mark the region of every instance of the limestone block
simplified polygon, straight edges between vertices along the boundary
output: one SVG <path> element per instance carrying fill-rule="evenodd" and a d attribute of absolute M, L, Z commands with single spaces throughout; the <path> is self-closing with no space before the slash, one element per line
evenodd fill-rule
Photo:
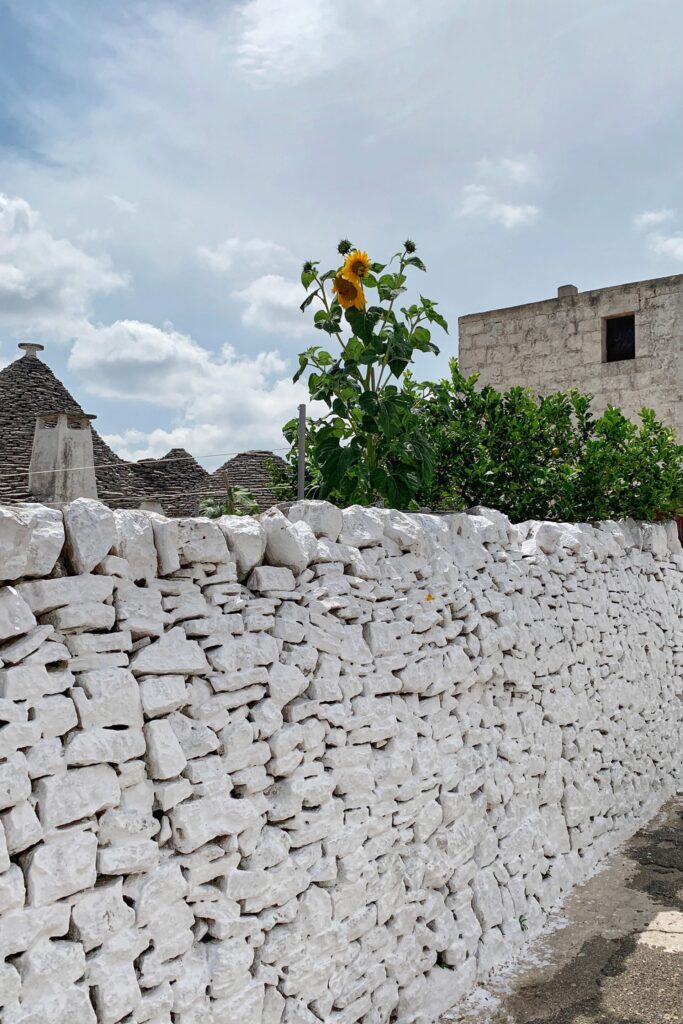
<path fill-rule="evenodd" d="M 10 861 L 9 852 L 7 844 L 4 826 L 0 819 L 0 873 L 6 872 L 10 866 Z"/>
<path fill-rule="evenodd" d="M 72 766 L 97 765 L 104 763 L 119 764 L 144 755 L 146 747 L 143 732 L 139 729 L 128 728 L 124 729 L 96 727 L 72 734 L 66 742 L 64 752 L 67 765 Z"/>
<path fill-rule="evenodd" d="M 21 987 L 21 979 L 19 974 L 15 967 L 10 964 L 5 963 L 0 965 L 0 1007 L 9 1006 L 14 1003 L 18 1003 Z"/>
<path fill-rule="evenodd" d="M 27 799 L 31 792 L 31 783 L 29 778 L 26 758 L 21 753 L 17 753 L 5 763 L 0 765 L 0 811 L 11 807 Z"/>
<path fill-rule="evenodd" d="M 40 701 L 44 696 L 67 688 L 69 681 L 63 681 L 59 673 L 48 672 L 42 664 L 33 664 L 28 662 L 4 669 L 0 669 L 0 698 L 16 701 L 24 700 L 33 703 Z"/>
<path fill-rule="evenodd" d="M 158 514 L 147 512 L 152 524 L 154 541 L 157 553 L 158 569 L 159 576 L 167 576 L 181 568 L 178 550 L 179 542 L 178 525 L 176 520 L 168 519 Z"/>
<path fill-rule="evenodd" d="M 58 903 L 50 906 L 20 908 L 4 915 L 0 932 L 0 955 L 3 959 L 26 950 L 41 940 L 66 935 L 69 927 L 70 909 L 69 904 Z"/>
<path fill-rule="evenodd" d="M 131 651 L 132 645 L 132 638 L 130 632 L 126 630 L 105 634 L 77 634 L 65 638 L 66 647 L 73 656 L 78 656 L 90 654 L 99 654 Z"/>
<path fill-rule="evenodd" d="M 114 602 L 119 626 L 131 632 L 133 638 L 149 636 L 156 637 L 162 635 L 165 624 L 171 620 L 168 614 L 163 611 L 162 606 L 161 594 L 156 590 L 132 586 L 124 588 L 119 588 L 116 593 Z"/>
<path fill-rule="evenodd" d="M 251 573 L 247 581 L 247 587 L 251 590 L 259 592 L 286 592 L 295 590 L 295 580 L 291 569 L 286 567 L 264 566 L 257 566 Z"/>
<path fill-rule="evenodd" d="M 40 779 L 36 789 L 39 818 L 44 828 L 50 829 L 86 818 L 104 809 L 116 806 L 120 799 L 120 789 L 116 774 L 110 765 L 99 765 L 70 769 L 63 774 Z"/>
<path fill-rule="evenodd" d="M 18 508 L 12 508 L 0 507 L 0 580 L 14 580 L 24 576 L 27 564 L 27 552 L 32 533 L 32 528 L 26 518 L 22 516 Z"/>
<path fill-rule="evenodd" d="M 642 523 L 643 551 L 651 551 L 655 558 L 659 560 L 668 560 L 670 553 L 669 537 L 664 526 L 656 523 Z"/>
<path fill-rule="evenodd" d="M 17 864 L 11 864 L 4 872 L 0 873 L 0 913 L 4 914 L 24 906 L 25 900 L 25 885 L 23 873 Z"/>
<path fill-rule="evenodd" d="M 327 538 L 333 542 L 337 541 L 342 529 L 342 511 L 327 501 L 310 500 L 295 502 L 288 511 L 288 517 L 291 522 L 303 521 L 310 527 L 316 538 Z"/>
<path fill-rule="evenodd" d="M 101 945 L 119 932 L 133 924 L 136 912 L 124 902 L 122 894 L 122 879 L 99 885 L 90 892 L 83 893 L 74 899 L 72 917 L 74 932 L 87 953 Z"/>
<path fill-rule="evenodd" d="M 143 718 L 140 692 L 136 679 L 129 670 L 122 668 L 110 668 L 79 673 L 78 684 L 71 692 L 79 717 L 81 728 L 88 729 L 117 726 L 127 726 L 138 729 L 142 727 Z"/>
<path fill-rule="evenodd" d="M 31 1001 L 42 998 L 56 990 L 65 989 L 82 979 L 85 973 L 85 957 L 83 949 L 79 942 L 48 939 L 41 942 L 21 955 L 17 961 L 21 976 L 22 986 L 25 992 L 30 994 Z"/>
<path fill-rule="evenodd" d="M 63 549 L 65 536 L 62 515 L 60 511 L 38 504 L 22 504 L 17 507 L 18 514 L 30 525 L 31 534 L 28 546 L 24 552 L 27 561 L 22 576 L 45 576 L 51 573 Z"/>
<path fill-rule="evenodd" d="M 154 718 L 168 714 L 183 707 L 188 701 L 185 678 L 181 675 L 168 675 L 164 676 L 156 676 L 144 677 L 139 680 L 139 692 L 145 718 Z"/>
<path fill-rule="evenodd" d="M 0 588 L 0 641 L 12 640 L 30 632 L 36 625 L 36 621 L 30 607 L 13 587 L 5 586 Z M 8 660 L 3 657 L 3 661 Z"/>
<path fill-rule="evenodd" d="M 201 674 L 210 670 L 205 655 L 196 641 L 187 639 L 181 627 L 174 627 L 153 643 L 133 654 L 130 663 L 131 669 L 135 675 L 154 675 Z"/>
<path fill-rule="evenodd" d="M 39 842 L 43 835 L 43 830 L 32 806 L 28 801 L 22 801 L 4 813 L 1 817 L 8 853 L 13 854 L 18 853 Z"/>
<path fill-rule="evenodd" d="M 339 537 L 339 543 L 356 548 L 361 548 L 381 544 L 384 534 L 384 521 L 380 510 L 355 505 L 343 510 L 342 516 L 343 522 L 342 531 Z"/>
<path fill-rule="evenodd" d="M 307 685 L 307 680 L 303 673 L 295 665 L 287 665 L 277 662 L 269 668 L 268 683 L 268 695 L 275 705 L 281 709 L 297 697 L 305 692 Z"/>
<path fill-rule="evenodd" d="M 257 806 L 249 799 L 236 800 L 228 797 L 206 797 L 183 803 L 173 809 L 170 813 L 171 822 L 175 847 L 182 853 L 189 853 L 215 838 L 219 836 L 237 835 L 246 829 L 261 824 L 261 815 Z"/>
<path fill-rule="evenodd" d="M 181 774 L 187 762 L 180 744 L 168 720 L 164 719 L 157 719 L 147 723 L 144 730 L 147 749 L 146 757 L 150 776 L 154 779 L 161 780 L 173 778 Z"/>
<path fill-rule="evenodd" d="M 173 1003 L 173 995 L 169 982 L 164 982 L 156 987 L 142 992 L 141 1000 L 133 1012 L 133 1021 L 137 1024 L 171 1024 L 171 1011 Z"/>
<path fill-rule="evenodd" d="M 181 565 L 188 565 L 204 562 L 218 564 L 224 564 L 230 560 L 230 555 L 225 537 L 218 524 L 207 518 L 199 517 L 178 520 L 178 546 Z"/>
<path fill-rule="evenodd" d="M 307 535 L 294 528 L 294 524 L 287 519 L 280 510 L 273 508 L 261 516 L 261 524 L 265 533 L 266 541 L 265 559 L 270 566 L 290 568 L 294 574 L 299 574 L 307 567 L 315 549 L 315 544 L 310 548 L 307 542 Z M 312 531 L 308 530 L 313 540 Z"/>
<path fill-rule="evenodd" d="M 183 899 L 188 891 L 188 886 L 178 862 L 167 862 L 161 864 L 150 874 L 128 885 L 128 895 L 134 899 L 136 920 L 139 927 L 146 926 L 156 918 L 161 909 Z"/>
<path fill-rule="evenodd" d="M 217 736 L 212 730 L 202 723 L 194 720 L 179 712 L 173 712 L 168 719 L 169 725 L 181 748 L 183 755 L 189 760 L 197 757 L 201 757 L 217 749 L 220 744 Z"/>
<path fill-rule="evenodd" d="M 264 556 L 266 547 L 266 537 L 263 528 L 259 522 L 251 517 L 231 516 L 224 516 L 217 520 L 217 525 L 225 536 L 230 552 L 235 560 L 239 579 L 245 579 L 254 568 L 260 564 Z"/>
<path fill-rule="evenodd" d="M 132 580 L 132 571 L 126 559 L 113 555 L 107 555 L 96 567 L 94 571 L 100 575 L 115 577 L 117 585 L 121 585 L 119 581 L 128 581 Z"/>
<path fill-rule="evenodd" d="M 503 919 L 503 904 L 498 883 L 492 870 L 487 868 L 480 871 L 472 881 L 472 907 L 483 930 L 491 928 L 501 923 Z"/>
<path fill-rule="evenodd" d="M 141 993 L 132 958 L 128 960 L 114 959 L 110 956 L 102 955 L 101 962 L 97 955 L 89 965 L 89 978 L 91 985 L 91 992 L 96 1011 L 98 1024 L 116 1024 L 134 1011 L 141 1001 Z"/>
<path fill-rule="evenodd" d="M 46 625 L 36 627 L 24 636 L 3 645 L 0 651 L 0 659 L 7 665 L 15 665 L 36 652 L 42 646 L 43 642 L 53 634 L 54 630 L 52 626 Z M 0 605 L 2 601 L 2 591 L 0 591 Z"/>
<path fill-rule="evenodd" d="M 62 633 L 84 630 L 107 630 L 113 627 L 116 616 L 115 610 L 113 606 L 92 602 L 72 603 L 67 607 L 57 609 L 42 616 L 42 621 L 53 626 Z"/>
<path fill-rule="evenodd" d="M 126 560 L 130 567 L 132 578 L 137 581 L 153 579 L 157 574 L 157 557 L 152 524 L 148 514 L 139 510 L 128 510 L 116 509 L 114 513 L 116 536 L 112 549 L 113 554 Z"/>
<path fill-rule="evenodd" d="M 157 844 L 153 840 L 141 839 L 105 848 L 99 848 L 97 855 L 97 870 L 99 875 L 129 875 L 139 873 L 145 873 L 154 869 L 159 862 L 160 850 Z"/>
<path fill-rule="evenodd" d="M 113 590 L 113 579 L 106 577 L 87 574 L 77 576 L 33 581 L 19 584 L 16 589 L 37 616 L 77 603 L 98 604 L 111 597 Z"/>
<path fill-rule="evenodd" d="M 29 905 L 39 907 L 47 906 L 64 897 L 94 886 L 96 878 L 97 837 L 93 833 L 76 830 L 70 830 L 33 849 L 27 857 L 25 870 Z"/>
<path fill-rule="evenodd" d="M 42 739 L 27 751 L 26 760 L 29 777 L 34 780 L 45 776 L 59 773 L 65 769 L 62 752 L 62 745 L 59 738 Z"/>
<path fill-rule="evenodd" d="M 81 497 L 64 506 L 63 512 L 66 537 L 65 552 L 70 563 L 76 573 L 91 573 L 100 562 L 108 555 L 114 544 L 116 537 L 115 517 L 109 507 L 96 500 Z"/>
<path fill-rule="evenodd" d="M 276 640 L 268 634 L 258 632 L 225 638 L 220 647 L 214 648 L 207 653 L 213 668 L 221 672 L 234 672 L 272 664 L 278 660 L 279 650 Z"/>

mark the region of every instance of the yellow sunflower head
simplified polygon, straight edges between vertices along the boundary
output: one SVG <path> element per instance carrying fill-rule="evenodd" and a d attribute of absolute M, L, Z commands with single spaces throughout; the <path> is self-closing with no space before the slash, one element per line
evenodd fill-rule
<path fill-rule="evenodd" d="M 332 286 L 332 291 L 337 297 L 340 304 L 344 309 L 353 308 L 361 310 L 365 308 L 365 298 L 360 280 L 356 277 L 351 277 L 351 275 L 346 275 L 343 270 L 337 273 Z"/>
<path fill-rule="evenodd" d="M 347 255 L 341 272 L 346 275 L 350 275 L 361 280 L 370 272 L 370 261 L 367 253 L 358 250 L 354 250 Z"/>

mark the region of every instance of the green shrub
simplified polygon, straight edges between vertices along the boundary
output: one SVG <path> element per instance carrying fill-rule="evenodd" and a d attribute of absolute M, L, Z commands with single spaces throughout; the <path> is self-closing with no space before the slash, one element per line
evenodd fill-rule
<path fill-rule="evenodd" d="M 258 505 L 250 491 L 246 488 L 239 486 L 231 486 L 227 485 L 225 497 L 209 497 L 201 501 L 199 508 L 199 515 L 211 518 L 219 518 L 225 515 L 235 515 L 239 516 L 252 515 L 258 513 Z"/>
<path fill-rule="evenodd" d="M 619 410 L 611 407 L 596 420 L 591 413 L 592 396 L 573 391 L 537 398 L 526 388 L 516 387 L 502 393 L 489 386 L 477 388 L 477 375 L 465 379 L 454 360 L 450 361 L 451 378 L 436 383 L 419 385 L 409 380 L 414 402 L 435 455 L 435 470 L 429 485 L 419 495 L 420 502 L 427 507 L 457 510 L 480 504 L 501 510 L 515 522 L 533 518 L 561 521 L 582 521 L 630 516 L 644 521 L 674 516 L 683 506 L 683 447 L 676 443 L 674 432 L 660 423 L 652 410 L 643 409 L 640 424 L 627 419 Z"/>

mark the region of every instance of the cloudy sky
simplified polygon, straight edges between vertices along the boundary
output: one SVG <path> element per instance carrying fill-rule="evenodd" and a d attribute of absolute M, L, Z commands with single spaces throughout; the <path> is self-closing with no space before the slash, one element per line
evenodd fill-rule
<path fill-rule="evenodd" d="M 283 444 L 280 428 L 305 395 L 290 381 L 298 350 L 320 339 L 300 312 L 299 262 L 308 257 L 333 262 L 337 240 L 345 234 L 380 260 L 410 235 L 430 270 L 421 290 L 438 301 L 453 327 L 439 358 L 424 357 L 418 368 L 423 377 L 440 375 L 457 347 L 457 315 L 552 296 L 559 284 L 573 283 L 584 289 L 683 271 L 683 135 L 681 131 L 683 4 L 674 0 L 349 0 L 0 0 L 0 365 L 14 359 L 17 342 L 33 336 L 47 344 L 45 358 L 90 412 L 98 413 L 97 426 L 119 452 L 137 458 L 181 445 L 200 455 Z"/>

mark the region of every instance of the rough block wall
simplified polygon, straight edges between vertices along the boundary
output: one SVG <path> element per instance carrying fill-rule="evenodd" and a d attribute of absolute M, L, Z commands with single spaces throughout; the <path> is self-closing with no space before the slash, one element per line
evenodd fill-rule
<path fill-rule="evenodd" d="M 339 1024 L 430 1021 L 533 934 L 564 894 L 675 790 L 681 771 L 683 556 L 673 528 L 622 523 L 579 526 L 531 523 L 515 526 L 495 511 L 439 517 L 305 503 L 255 519 L 167 520 L 151 513 L 118 511 L 82 498 L 58 511 L 34 505 L 0 510 L 0 1015 L 4 1024 Z"/>
<path fill-rule="evenodd" d="M 575 388 L 595 395 L 595 409 L 601 413 L 608 404 L 619 406 L 626 415 L 634 419 L 643 407 L 654 408 L 660 419 L 677 430 L 679 438 L 683 441 L 683 363 L 682 356 L 683 316 L 683 275 L 679 275 L 576 294 L 524 305 L 464 316 L 459 319 L 459 362 L 465 375 L 480 372 L 480 381 L 502 390 L 516 386 L 529 386 L 539 395 Z M 610 363 L 603 362 L 602 337 L 604 318 L 627 314 L 635 315 L 636 359 Z"/>

